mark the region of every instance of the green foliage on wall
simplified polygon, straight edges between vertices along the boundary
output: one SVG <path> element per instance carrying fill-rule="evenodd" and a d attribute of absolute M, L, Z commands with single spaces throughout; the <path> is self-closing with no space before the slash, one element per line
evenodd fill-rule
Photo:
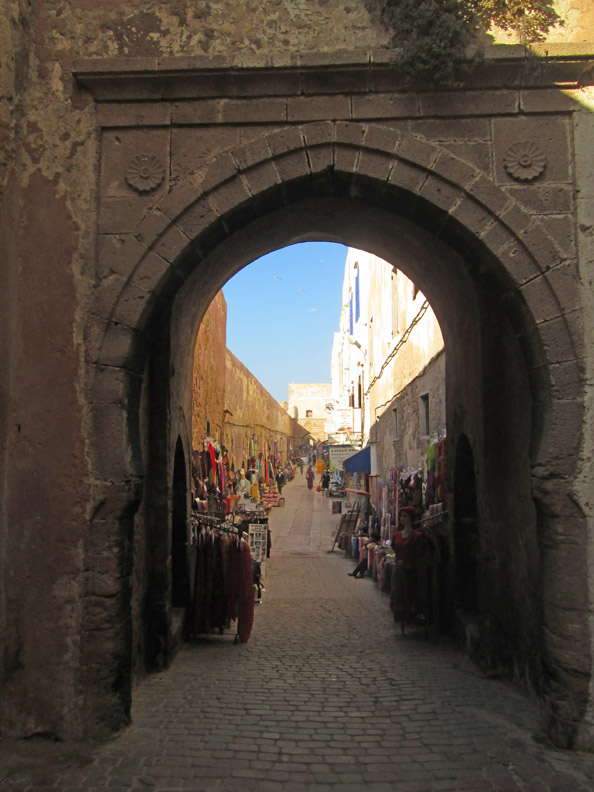
<path fill-rule="evenodd" d="M 478 44 L 493 24 L 506 31 L 516 32 L 521 43 L 527 45 L 544 39 L 550 27 L 563 22 L 552 7 L 552 0 L 381 0 L 381 19 L 393 33 L 393 45 L 399 52 L 397 64 L 407 75 L 433 83 L 452 83 L 455 79 L 457 68 L 471 45 Z"/>

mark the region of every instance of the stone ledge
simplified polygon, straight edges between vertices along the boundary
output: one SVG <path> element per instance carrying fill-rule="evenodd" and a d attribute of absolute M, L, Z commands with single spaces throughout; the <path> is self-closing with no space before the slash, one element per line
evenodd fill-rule
<path fill-rule="evenodd" d="M 74 60 L 73 73 L 95 71 L 99 63 L 103 64 L 101 71 L 111 73 L 124 69 L 137 72 L 157 69 L 162 73 L 209 69 L 252 69 L 294 67 L 345 66 L 392 63 L 397 56 L 398 49 L 383 48 L 370 50 L 339 50 L 332 52 L 315 51 L 300 53 L 290 51 L 271 54 L 241 53 L 231 57 L 224 55 L 204 55 L 152 57 L 135 57 L 115 56 L 104 58 L 81 58 Z M 526 47 L 522 45 L 491 44 L 484 47 L 485 60 L 523 60 L 534 56 L 561 59 L 594 59 L 594 42 L 544 43 Z M 469 60 L 473 53 L 472 48 L 467 51 Z"/>
<path fill-rule="evenodd" d="M 326 92 L 326 82 L 335 85 L 337 78 L 344 93 L 368 93 L 380 75 L 389 75 L 391 81 L 406 93 L 420 91 L 405 75 L 400 75 L 393 65 L 397 51 L 384 50 L 323 53 L 315 52 L 295 54 L 223 56 L 184 56 L 159 58 L 84 58 L 75 60 L 72 73 L 79 83 L 90 91 L 97 101 L 117 101 L 236 96 L 303 95 L 305 79 L 309 87 L 308 96 Z M 485 50 L 485 58 L 466 82 L 466 89 L 473 87 L 473 80 L 479 79 L 481 88 L 510 85 L 510 67 L 514 88 L 535 86 L 555 88 L 576 86 L 586 65 L 594 60 L 594 43 L 537 45 L 531 50 L 516 45 L 490 45 Z M 541 61 L 539 70 L 533 68 L 537 60 Z"/>

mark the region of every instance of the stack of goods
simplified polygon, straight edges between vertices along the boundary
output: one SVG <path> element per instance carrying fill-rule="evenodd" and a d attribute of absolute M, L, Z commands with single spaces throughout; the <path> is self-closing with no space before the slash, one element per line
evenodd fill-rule
<path fill-rule="evenodd" d="M 280 495 L 276 486 L 276 485 L 270 483 L 268 484 L 261 485 L 261 499 L 268 509 L 272 508 L 274 506 L 278 506 L 280 501 Z"/>

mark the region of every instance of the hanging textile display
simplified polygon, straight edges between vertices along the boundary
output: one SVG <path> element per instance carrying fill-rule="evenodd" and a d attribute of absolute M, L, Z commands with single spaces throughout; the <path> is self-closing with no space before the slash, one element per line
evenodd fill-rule
<path fill-rule="evenodd" d="M 217 525 L 214 519 L 196 514 L 193 518 L 195 529 L 196 560 L 194 580 L 194 593 L 190 623 L 190 633 L 195 636 L 216 631 L 220 634 L 230 627 L 231 621 L 237 621 L 236 639 L 245 642 L 249 641 L 253 624 L 254 606 L 254 593 L 252 563 L 249 544 L 232 529 Z"/>
<path fill-rule="evenodd" d="M 429 507 L 439 503 L 447 503 L 446 449 L 446 437 L 445 434 L 440 437 L 434 435 L 430 440 L 427 451 L 427 478 L 425 496 L 425 506 Z"/>

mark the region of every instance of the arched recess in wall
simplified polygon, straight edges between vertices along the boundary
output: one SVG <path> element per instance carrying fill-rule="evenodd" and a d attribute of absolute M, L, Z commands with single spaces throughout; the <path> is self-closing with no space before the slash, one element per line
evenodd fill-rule
<path fill-rule="evenodd" d="M 504 555 L 507 533 L 518 528 L 533 542 L 538 535 L 532 497 L 548 497 L 542 479 L 567 478 L 575 461 L 574 438 L 562 437 L 557 420 L 563 409 L 563 382 L 556 369 L 560 346 L 574 360 L 576 356 L 567 318 L 546 271 L 557 259 L 557 252 L 540 225 L 480 172 L 434 144 L 424 143 L 378 125 L 328 123 L 285 129 L 221 157 L 166 197 L 137 227 L 133 252 L 118 247 L 118 254 L 135 256 L 139 240 L 144 248 L 104 323 L 96 358 L 97 365 L 125 371 L 124 382 L 144 373 L 147 359 L 156 374 L 151 380 L 169 400 L 185 399 L 170 371 L 184 383 L 183 338 L 193 340 L 208 304 L 225 281 L 259 255 L 294 242 L 310 240 L 337 241 L 373 252 L 401 269 L 427 295 L 442 328 L 447 352 L 448 437 L 455 448 L 456 438 L 466 434 L 480 459 L 476 481 L 478 509 L 490 517 L 497 552 Z M 125 442 L 97 460 L 100 473 L 120 475 L 144 477 L 134 440 L 142 431 L 129 387 L 120 401 L 94 412 L 100 420 L 107 411 L 120 418 Z M 539 589 L 539 569 L 527 569 L 528 609 L 503 612 L 503 640 L 509 640 L 517 626 L 510 624 L 516 617 L 526 622 L 529 647 L 517 642 L 508 651 L 527 654 L 540 641 L 538 630 L 543 597 L 554 598 L 555 581 Z M 579 722 L 587 696 L 580 690 L 561 690 L 564 708 L 559 717 Z M 171 329 L 170 357 L 153 354 L 164 326 Z M 568 664 L 558 647 L 547 646 L 544 665 Z M 150 459 L 156 481 L 170 470 L 166 460 Z M 543 294 L 547 303 L 556 319 L 542 318 Z M 563 543 L 551 552 L 557 563 L 563 565 Z M 579 610 L 579 585 L 569 609 Z M 516 410 L 501 411 L 501 403 L 516 404 Z M 127 503 L 126 489 L 113 493 Z M 490 569 L 485 581 L 498 583 Z"/>

